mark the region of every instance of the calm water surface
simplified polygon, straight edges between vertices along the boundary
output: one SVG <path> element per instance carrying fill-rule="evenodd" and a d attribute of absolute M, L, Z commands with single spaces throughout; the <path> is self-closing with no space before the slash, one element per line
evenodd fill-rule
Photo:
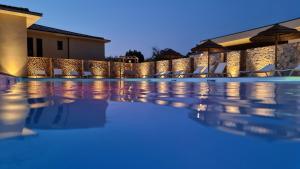
<path fill-rule="evenodd" d="M 55 80 L 48 81 L 2 82 L 0 88 L 0 169 L 100 169 L 118 169 L 122 168 L 137 169 L 259 169 L 300 169 L 300 83 L 198 83 L 176 82 L 132 82 L 100 80 Z"/>

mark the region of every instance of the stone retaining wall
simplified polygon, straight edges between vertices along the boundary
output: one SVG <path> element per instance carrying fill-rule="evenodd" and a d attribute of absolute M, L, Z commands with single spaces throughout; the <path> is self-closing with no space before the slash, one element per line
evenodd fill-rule
<path fill-rule="evenodd" d="M 293 68 L 300 64 L 300 43 L 293 43 L 289 44 L 284 44 L 279 46 L 278 51 L 278 64 L 279 62 L 278 68 L 285 69 L 289 68 Z"/>
<path fill-rule="evenodd" d="M 172 60 L 172 72 L 181 71 L 185 71 L 183 72 L 190 73 L 191 71 L 191 59 L 189 58 L 181 58 L 183 59 L 178 59 Z"/>
<path fill-rule="evenodd" d="M 196 55 L 192 56 L 194 57 L 194 61 L 193 65 L 194 63 L 194 68 L 195 70 L 199 67 L 201 66 L 206 67 L 208 63 L 208 55 L 206 54 L 198 54 L 200 55 Z"/>
<path fill-rule="evenodd" d="M 71 72 L 74 71 L 78 72 L 81 76 L 82 75 L 83 67 L 83 62 L 82 60 L 70 59 L 53 59 L 53 68 L 56 69 L 62 69 L 64 77 L 65 76 L 70 76 Z"/>
<path fill-rule="evenodd" d="M 137 63 L 133 65 L 133 68 L 136 73 L 137 71 L 138 77 L 143 78 L 149 77 L 150 76 L 154 74 L 155 74 L 155 62 L 145 62 L 141 63 Z"/>
<path fill-rule="evenodd" d="M 105 61 L 96 61 L 90 60 L 92 61 L 88 61 L 88 67 L 86 68 L 90 68 L 87 70 L 90 70 L 93 76 L 97 77 L 98 78 L 105 78 L 109 77 L 109 62 Z"/>
<path fill-rule="evenodd" d="M 240 62 L 241 52 L 239 51 L 231 51 L 233 52 L 228 52 L 227 55 L 227 68 L 226 68 L 228 73 L 230 73 L 232 77 L 239 77 L 240 67 Z"/>
<path fill-rule="evenodd" d="M 161 61 L 157 61 L 156 64 L 156 72 L 165 72 L 170 71 L 170 61 L 168 60 L 165 60 Z"/>
<path fill-rule="evenodd" d="M 263 47 L 250 49 L 246 50 L 246 70 L 251 71 L 255 71 L 259 70 L 269 64 L 274 64 L 275 51 L 275 47 L 274 46 L 270 46 L 268 47 Z M 257 74 L 257 76 L 266 76 L 263 74 Z"/>
<path fill-rule="evenodd" d="M 208 57 L 206 52 L 202 54 L 190 56 L 193 58 L 185 58 L 173 60 L 166 60 L 154 62 L 132 63 L 111 62 L 103 61 L 85 61 L 83 66 L 83 60 L 67 59 L 55 59 L 36 57 L 28 57 L 28 76 L 36 76 L 36 72 L 39 70 L 43 70 L 47 73 L 47 77 L 51 75 L 51 68 L 58 68 L 63 70 L 64 76 L 68 76 L 72 70 L 81 73 L 84 66 L 86 71 L 91 71 L 94 76 L 101 78 L 111 77 L 116 78 L 124 77 L 124 70 L 130 70 L 136 73 L 137 77 L 144 78 L 142 77 L 147 77 L 159 72 L 176 71 L 184 70 L 186 73 L 190 73 L 198 67 L 201 66 L 207 66 Z M 241 58 L 245 58 L 246 70 L 250 70 L 253 71 L 258 70 L 269 64 L 274 64 L 275 50 L 275 46 L 267 46 L 269 47 L 264 47 L 249 49 L 245 51 L 235 51 L 227 52 L 226 56 L 227 68 L 227 72 L 231 73 L 233 77 L 239 77 L 240 63 Z M 300 64 L 300 43 L 279 45 L 278 52 L 279 69 L 293 68 L 299 64 Z M 213 65 L 219 62 L 223 62 L 225 60 L 223 54 L 212 54 L 210 62 Z M 266 76 L 263 74 L 258 74 L 258 76 Z"/>
<path fill-rule="evenodd" d="M 45 71 L 46 75 L 47 76 L 51 76 L 51 62 L 52 62 L 51 58 L 34 57 L 30 57 L 28 58 L 27 67 L 27 75 L 30 76 L 38 76 L 38 71 Z"/>

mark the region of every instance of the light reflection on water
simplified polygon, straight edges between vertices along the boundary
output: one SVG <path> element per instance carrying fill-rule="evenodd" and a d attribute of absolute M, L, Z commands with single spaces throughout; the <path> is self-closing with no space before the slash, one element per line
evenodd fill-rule
<path fill-rule="evenodd" d="M 280 83 L 276 84 L 272 83 L 239 83 L 235 82 L 229 83 L 197 83 L 175 82 L 149 82 L 145 81 L 139 82 L 111 81 L 96 80 L 94 81 L 67 81 L 32 81 L 1 85 L 0 106 L 0 138 L 10 138 L 22 136 L 33 136 L 39 134 L 34 130 L 41 129 L 45 130 L 54 129 L 69 129 L 98 128 L 105 127 L 106 119 L 106 110 L 110 101 L 119 102 L 139 102 L 147 104 L 154 104 L 158 106 L 167 106 L 189 110 L 190 113 L 185 116 L 192 122 L 197 122 L 201 125 L 209 126 L 221 131 L 237 135 L 247 136 L 253 136 L 269 139 L 300 140 L 300 129 L 299 125 L 300 119 L 300 85 L 296 84 Z M 83 107 L 89 110 L 84 112 Z"/>

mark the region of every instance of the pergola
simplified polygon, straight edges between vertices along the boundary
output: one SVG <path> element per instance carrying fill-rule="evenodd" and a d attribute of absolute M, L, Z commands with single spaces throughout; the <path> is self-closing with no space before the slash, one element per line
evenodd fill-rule
<path fill-rule="evenodd" d="M 139 58 L 135 56 L 121 56 L 117 59 L 122 62 L 121 66 L 120 67 L 120 71 L 119 69 L 120 73 L 120 78 L 123 78 L 122 70 L 124 70 L 124 63 L 137 63 L 139 62 Z M 132 66 L 131 69 L 130 71 L 132 71 Z"/>

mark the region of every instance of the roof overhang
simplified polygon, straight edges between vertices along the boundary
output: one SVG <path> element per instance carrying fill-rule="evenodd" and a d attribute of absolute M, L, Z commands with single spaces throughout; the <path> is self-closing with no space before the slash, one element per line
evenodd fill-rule
<path fill-rule="evenodd" d="M 109 43 L 112 41 L 107 39 L 102 38 L 104 39 L 96 38 L 85 37 L 70 35 L 68 35 L 60 33 L 56 33 L 45 31 L 31 29 L 27 29 L 28 32 L 35 33 L 45 34 L 51 36 L 56 36 L 68 38 L 82 39 L 96 41 L 104 43 Z"/>
<path fill-rule="evenodd" d="M 225 47 L 240 45 L 251 43 L 250 38 L 265 30 L 269 28 L 274 25 L 268 25 L 266 26 L 265 26 L 248 30 L 245 31 L 218 37 L 211 39 L 212 40 L 217 43 Z M 291 20 L 278 23 L 284 26 L 296 29 L 300 31 L 300 18 L 299 18 Z"/>
<path fill-rule="evenodd" d="M 8 7 L 2 6 L 0 6 L 0 13 L 3 14 L 12 15 L 16 16 L 25 17 L 26 19 L 26 24 L 27 28 L 29 27 L 36 22 L 42 17 L 42 14 L 40 13 L 29 11 L 24 10 L 20 10 Z"/>

